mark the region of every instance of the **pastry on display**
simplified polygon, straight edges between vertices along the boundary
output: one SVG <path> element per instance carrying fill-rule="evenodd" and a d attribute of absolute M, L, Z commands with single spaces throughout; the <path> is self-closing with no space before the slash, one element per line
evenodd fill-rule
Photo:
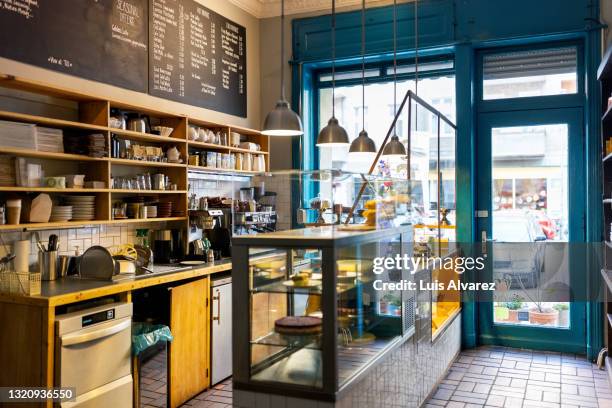
<path fill-rule="evenodd" d="M 275 321 L 275 331 L 280 334 L 291 335 L 309 335 L 321 333 L 322 327 L 322 318 L 311 316 L 285 316 Z"/>
<path fill-rule="evenodd" d="M 291 279 L 296 287 L 303 286 L 308 286 L 310 278 L 310 274 L 303 272 L 301 272 L 291 276 Z"/>

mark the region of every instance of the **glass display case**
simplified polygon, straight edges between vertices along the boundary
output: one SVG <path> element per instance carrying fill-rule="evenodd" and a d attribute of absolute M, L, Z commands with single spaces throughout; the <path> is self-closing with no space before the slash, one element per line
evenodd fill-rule
<path fill-rule="evenodd" d="M 330 400 L 363 374 L 386 354 L 411 337 L 415 329 L 415 292 L 382 284 L 412 281 L 410 270 L 377 266 L 375 260 L 402 254 L 412 255 L 412 230 L 408 181 L 404 180 L 335 171 L 319 171 L 307 172 L 289 171 L 255 175 L 251 183 L 257 197 L 275 196 L 276 231 L 258 228 L 232 238 L 233 287 L 234 313 L 244 318 L 235 320 L 233 329 L 234 357 L 233 383 L 236 388 Z M 246 207 L 244 197 L 236 196 L 234 208 Z M 251 207 L 260 208 L 256 197 Z"/>
<path fill-rule="evenodd" d="M 386 286 L 382 283 L 409 281 L 412 277 L 408 269 L 376 268 L 375 259 L 402 253 L 411 254 L 412 226 L 406 225 L 358 230 L 336 225 L 332 226 L 317 226 L 237 237 L 233 238 L 233 294 L 235 315 L 244 317 L 234 321 L 234 387 L 264 392 L 292 394 L 322 399 L 331 399 L 375 362 L 401 344 L 414 333 L 414 303 L 413 292 Z"/>

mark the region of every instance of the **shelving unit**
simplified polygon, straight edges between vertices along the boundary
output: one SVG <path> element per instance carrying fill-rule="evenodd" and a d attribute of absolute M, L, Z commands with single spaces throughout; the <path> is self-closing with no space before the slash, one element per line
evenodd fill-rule
<path fill-rule="evenodd" d="M 22 197 L 31 193 L 47 193 L 54 197 L 73 194 L 91 194 L 96 196 L 96 219 L 89 221 L 77 221 L 0 225 L 0 231 L 72 228 L 81 226 L 135 223 L 159 223 L 164 222 L 183 223 L 187 226 L 188 216 L 180 217 L 113 220 L 111 214 L 113 201 L 129 195 L 159 196 L 160 201 L 173 201 L 180 212 L 187 214 L 189 172 L 224 175 L 251 176 L 258 172 L 211 168 L 187 165 L 190 149 L 204 149 L 226 153 L 247 153 L 260 154 L 265 157 L 265 169 L 269 170 L 269 139 L 256 130 L 216 123 L 197 117 L 188 117 L 176 113 L 160 111 L 154 108 L 123 103 L 71 90 L 57 88 L 38 82 L 0 74 L 0 86 L 59 98 L 76 102 L 78 106 L 78 120 L 67 120 L 18 112 L 0 111 L 0 119 L 60 129 L 84 136 L 96 133 L 103 134 L 108 148 L 113 137 L 165 148 L 176 146 L 181 154 L 182 163 L 157 162 L 108 157 L 98 158 L 78 154 L 45 152 L 35 150 L 0 146 L 0 155 L 29 158 L 49 169 L 45 175 L 50 176 L 74 173 L 66 168 L 78 169 L 79 174 L 86 174 L 88 180 L 103 181 L 106 188 L 90 189 L 0 186 L 0 202 L 7 197 Z M 126 110 L 148 115 L 161 125 L 174 128 L 169 137 L 109 127 L 111 109 Z M 146 172 L 163 172 L 178 186 L 177 190 L 138 190 L 110 189 L 111 181 L 115 174 L 123 176 Z M 190 125 L 225 131 L 228 135 L 237 131 L 249 141 L 261 145 L 261 151 L 252 151 L 235 147 L 187 140 Z M 53 163 L 62 163 L 62 171 L 54 170 Z"/>
<path fill-rule="evenodd" d="M 611 231 L 612 217 L 612 153 L 606 154 L 605 144 L 607 139 L 612 138 L 612 106 L 608 109 L 608 99 L 612 94 L 612 47 L 607 50 L 603 58 L 598 71 L 598 78 L 601 84 L 602 106 L 602 123 L 601 127 L 602 131 L 601 139 L 602 147 L 602 169 L 603 195 L 602 199 L 604 224 L 603 227 L 603 240 L 605 243 L 604 250 L 602 276 L 602 287 L 604 291 L 604 317 L 603 322 L 604 340 L 608 350 L 608 357 L 606 358 L 605 365 L 611 385 L 612 383 L 612 341 L 612 243 Z"/>

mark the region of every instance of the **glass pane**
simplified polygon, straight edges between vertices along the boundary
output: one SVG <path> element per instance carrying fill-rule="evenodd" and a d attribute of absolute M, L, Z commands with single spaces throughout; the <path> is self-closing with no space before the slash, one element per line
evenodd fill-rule
<path fill-rule="evenodd" d="M 498 287 L 494 295 L 494 320 L 496 324 L 513 324 L 569 328 L 569 280 L 567 252 L 569 210 L 568 201 L 568 126 L 564 124 L 494 128 L 492 132 L 492 146 L 493 272 Z"/>
<path fill-rule="evenodd" d="M 390 252 L 395 254 L 399 239 L 399 235 L 396 239 L 389 239 L 374 243 L 345 247 L 340 249 L 337 262 L 338 335 L 338 378 L 340 387 L 375 357 L 377 353 L 402 334 L 402 295 L 400 290 L 390 290 L 386 288 L 375 289 L 373 283 L 376 279 L 385 282 L 400 282 L 402 270 L 386 270 L 378 275 L 374 275 L 372 259 Z"/>
<path fill-rule="evenodd" d="M 562 47 L 564 48 L 544 49 L 486 55 L 483 61 L 483 99 L 487 100 L 567 94 L 573 94 L 577 92 L 577 47 Z"/>
<path fill-rule="evenodd" d="M 269 247 L 267 256 L 262 256 L 263 248 L 251 248 L 250 253 L 259 256 L 251 262 L 250 272 L 251 288 L 251 375 L 253 380 L 282 382 L 318 388 L 322 388 L 322 362 L 321 347 L 323 314 L 321 310 L 321 251 L 316 249 L 310 250 L 293 250 L 270 252 Z"/>
<path fill-rule="evenodd" d="M 341 124 L 346 130 L 351 141 L 357 137 L 362 128 L 363 112 L 365 116 L 365 127 L 369 135 L 376 142 L 376 148 L 380 147 L 393 120 L 395 113 L 393 82 L 366 84 L 365 95 L 365 113 L 362 106 L 362 87 L 359 85 L 336 87 L 335 114 Z M 455 116 L 455 77 L 439 77 L 419 80 L 418 89 L 418 95 L 453 121 Z M 374 155 L 358 157 L 348 155 L 348 145 L 339 147 L 323 147 L 319 149 L 319 163 L 320 169 L 333 169 L 357 172 L 367 173 L 373 161 Z M 326 126 L 332 112 L 332 92 L 330 88 L 320 89 L 319 112 L 319 130 Z M 399 116 L 395 131 L 404 144 L 407 140 L 408 128 L 407 113 Z M 397 99 L 398 109 L 401 101 L 408 89 L 415 90 L 414 81 L 410 80 L 398 81 L 397 88 Z M 423 119 L 419 126 L 420 131 L 431 132 L 432 121 L 426 123 Z M 422 116 L 426 114 L 423 108 Z"/>

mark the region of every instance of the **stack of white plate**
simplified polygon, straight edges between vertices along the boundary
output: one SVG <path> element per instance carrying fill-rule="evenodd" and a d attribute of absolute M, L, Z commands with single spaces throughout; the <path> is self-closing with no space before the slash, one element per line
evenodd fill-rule
<path fill-rule="evenodd" d="M 65 197 L 64 200 L 66 204 L 72 206 L 72 220 L 78 221 L 82 221 L 93 220 L 95 217 L 95 196 L 91 195 L 71 195 Z"/>
<path fill-rule="evenodd" d="M 72 206 L 68 205 L 69 206 L 53 206 L 51 211 L 50 222 L 64 222 L 70 220 L 72 217 Z"/>

